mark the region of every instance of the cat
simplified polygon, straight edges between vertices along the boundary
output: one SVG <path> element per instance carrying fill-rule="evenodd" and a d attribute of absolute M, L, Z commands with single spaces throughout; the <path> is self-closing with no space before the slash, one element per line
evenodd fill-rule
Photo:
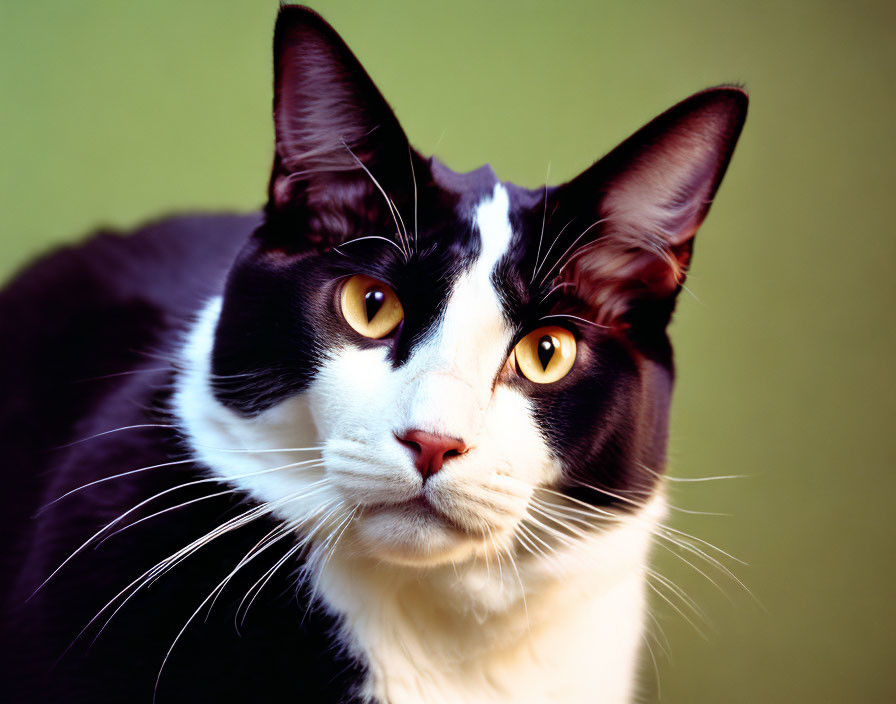
<path fill-rule="evenodd" d="M 623 703 L 636 697 L 650 544 L 666 513 L 663 484 L 674 361 L 666 329 L 690 262 L 693 240 L 723 177 L 746 116 L 747 96 L 738 86 L 707 89 L 670 108 L 569 183 L 532 190 L 499 181 L 488 166 L 460 174 L 412 149 L 391 109 L 351 51 L 324 20 L 306 7 L 283 6 L 276 21 L 274 44 L 275 153 L 266 206 L 260 214 L 188 216 L 158 221 L 127 237 L 107 233 L 49 255 L 20 274 L 0 296 L 3 349 L 2 441 L 7 502 L 2 515 L 3 701 L 18 702 L 580 702 Z"/>

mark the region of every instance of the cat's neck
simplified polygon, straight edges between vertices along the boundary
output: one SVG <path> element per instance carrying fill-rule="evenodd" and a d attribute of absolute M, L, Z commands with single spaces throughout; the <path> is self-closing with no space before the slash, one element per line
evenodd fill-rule
<path fill-rule="evenodd" d="M 513 561 L 480 560 L 426 570 L 393 567 L 336 552 L 317 575 L 318 593 L 324 602 L 344 618 L 343 637 L 370 668 L 364 693 L 369 701 L 399 704 L 414 702 L 574 702 L 595 701 L 618 704 L 631 701 L 644 623 L 647 556 L 651 532 L 666 510 L 663 496 L 657 496 L 650 504 L 612 530 L 593 538 L 593 545 L 573 551 L 555 550 L 549 559 L 517 554 Z"/>

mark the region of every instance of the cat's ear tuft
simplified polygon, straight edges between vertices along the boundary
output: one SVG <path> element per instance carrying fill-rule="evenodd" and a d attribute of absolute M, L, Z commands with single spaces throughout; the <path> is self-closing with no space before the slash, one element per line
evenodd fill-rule
<path fill-rule="evenodd" d="M 554 193 L 563 212 L 594 229 L 573 248 L 573 255 L 562 265 L 563 278 L 573 281 L 583 296 L 606 308 L 604 316 L 618 315 L 635 298 L 673 298 L 684 281 L 695 232 L 705 218 L 729 162 L 746 117 L 748 98 L 743 89 L 727 86 L 702 91 L 681 102 L 646 125 L 573 181 L 558 188 Z"/>
<path fill-rule="evenodd" d="M 315 12 L 302 6 L 282 6 L 277 19 L 274 42 L 274 114 L 276 151 L 269 191 L 268 213 L 288 212 L 305 218 L 309 236 L 330 244 L 353 233 L 360 227 L 359 218 L 375 218 L 388 222 L 388 205 L 376 202 L 377 192 L 373 177 L 387 189 L 395 185 L 390 169 L 400 164 L 402 188 L 407 180 L 409 144 L 393 112 L 357 59 L 332 27 Z"/>

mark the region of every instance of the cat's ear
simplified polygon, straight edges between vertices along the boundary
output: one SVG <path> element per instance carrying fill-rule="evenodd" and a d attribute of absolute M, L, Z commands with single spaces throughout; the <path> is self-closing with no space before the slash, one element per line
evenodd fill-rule
<path fill-rule="evenodd" d="M 731 157 L 746 116 L 748 97 L 741 88 L 722 87 L 696 93 L 653 120 L 574 180 L 556 189 L 551 196 L 561 217 L 579 224 L 563 235 L 571 254 L 559 267 L 561 279 L 576 286 L 577 295 L 591 303 L 602 318 L 609 319 L 620 316 L 635 299 L 673 299 L 687 272 L 695 232 L 705 217 Z"/>
<path fill-rule="evenodd" d="M 287 215 L 296 235 L 315 247 L 332 245 L 377 227 L 395 229 L 388 203 L 377 184 L 396 202 L 412 187 L 410 158 L 421 161 L 411 148 L 393 112 L 355 56 L 329 24 L 307 7 L 283 6 L 277 18 L 274 43 L 274 116 L 276 149 L 267 210 L 269 218 Z"/>

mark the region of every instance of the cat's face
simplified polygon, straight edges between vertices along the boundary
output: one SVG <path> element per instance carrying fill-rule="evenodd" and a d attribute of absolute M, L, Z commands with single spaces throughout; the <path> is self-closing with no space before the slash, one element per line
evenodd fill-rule
<path fill-rule="evenodd" d="M 353 548 L 387 561 L 424 565 L 463 559 L 486 545 L 509 547 L 551 519 L 551 504 L 582 502 L 608 514 L 635 510 L 650 496 L 664 463 L 673 364 L 665 330 L 689 259 L 692 239 L 724 172 L 745 115 L 745 97 L 737 89 L 708 90 L 671 109 L 569 184 L 531 191 L 499 182 L 489 168 L 459 175 L 411 150 L 393 115 L 353 56 L 326 24 L 307 11 L 283 10 L 275 39 L 277 149 L 265 223 L 246 246 L 229 279 L 211 350 L 211 384 L 222 415 L 214 422 L 247 448 L 271 450 L 306 445 L 319 447 L 324 462 L 242 480 L 259 499 L 279 503 L 278 514 L 298 523 L 319 507 L 339 519 L 336 530 L 350 533 Z"/>

